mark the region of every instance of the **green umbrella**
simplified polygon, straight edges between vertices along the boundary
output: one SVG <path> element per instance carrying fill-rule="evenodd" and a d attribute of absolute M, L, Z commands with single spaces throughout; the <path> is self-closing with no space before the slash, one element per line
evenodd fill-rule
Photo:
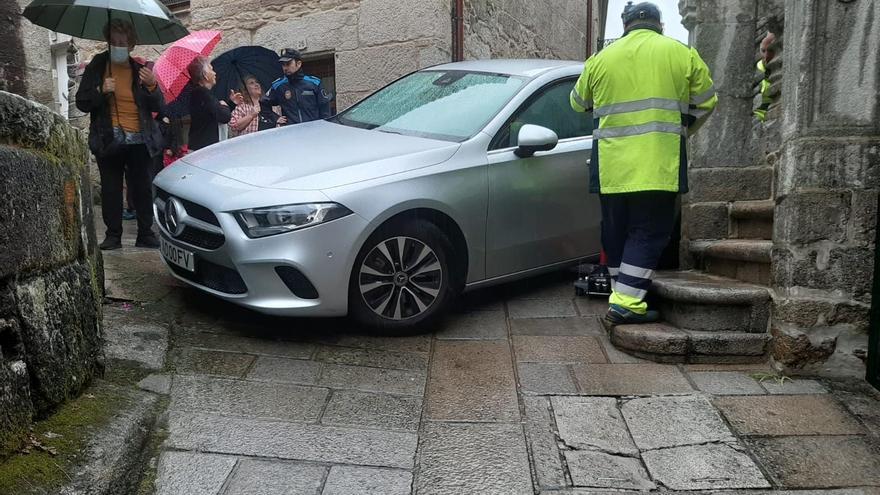
<path fill-rule="evenodd" d="M 94 40 L 105 40 L 104 29 L 110 19 L 121 19 L 129 22 L 134 28 L 137 36 L 138 44 L 144 45 L 169 43 L 177 40 L 188 34 L 187 30 L 165 5 L 156 0 L 34 0 L 25 8 L 23 15 L 33 23 L 59 33 L 67 34 L 75 37 Z"/>

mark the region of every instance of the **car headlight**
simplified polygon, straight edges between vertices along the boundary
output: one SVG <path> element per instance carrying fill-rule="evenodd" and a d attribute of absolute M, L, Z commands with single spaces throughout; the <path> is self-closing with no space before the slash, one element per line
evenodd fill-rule
<path fill-rule="evenodd" d="M 235 216 L 245 233 L 252 238 L 256 238 L 279 234 L 313 226 L 349 215 L 353 213 L 343 206 L 335 203 L 307 203 L 256 208 L 236 211 Z"/>

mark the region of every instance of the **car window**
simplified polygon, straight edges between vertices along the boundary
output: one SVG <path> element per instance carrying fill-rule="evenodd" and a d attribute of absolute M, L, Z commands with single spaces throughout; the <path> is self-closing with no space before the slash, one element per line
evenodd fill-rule
<path fill-rule="evenodd" d="M 462 141 L 471 137 L 482 129 L 522 87 L 524 80 L 518 77 L 502 74 L 460 71 L 420 71 L 407 76 L 385 87 L 341 114 L 334 119 L 337 123 L 392 133 L 456 141 Z"/>
<path fill-rule="evenodd" d="M 559 139 L 587 136 L 591 135 L 593 130 L 593 118 L 591 112 L 577 112 L 572 109 L 568 98 L 576 81 L 569 79 L 543 88 L 534 96 L 527 101 L 501 129 L 493 140 L 490 149 L 500 149 L 517 146 L 517 139 L 520 128 L 526 124 L 539 125 L 553 130 L 557 135 Z"/>

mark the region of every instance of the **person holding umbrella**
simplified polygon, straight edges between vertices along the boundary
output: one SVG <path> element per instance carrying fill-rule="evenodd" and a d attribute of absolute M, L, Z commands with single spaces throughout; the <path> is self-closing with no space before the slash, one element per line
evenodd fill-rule
<path fill-rule="evenodd" d="M 105 26 L 105 36 L 110 45 L 108 51 L 96 55 L 86 68 L 76 98 L 76 107 L 91 115 L 89 146 L 96 158 L 101 178 L 102 214 L 107 229 L 105 239 L 99 246 L 103 251 L 121 248 L 122 222 L 123 176 L 127 176 L 126 182 L 131 190 L 138 223 L 137 247 L 158 248 L 159 242 L 152 228 L 150 173 L 154 158 L 162 153 L 164 146 L 161 131 L 151 114 L 162 111 L 164 99 L 153 72 L 139 61 L 132 58 L 130 53 L 137 43 L 137 36 L 131 23 L 115 17 Z"/>

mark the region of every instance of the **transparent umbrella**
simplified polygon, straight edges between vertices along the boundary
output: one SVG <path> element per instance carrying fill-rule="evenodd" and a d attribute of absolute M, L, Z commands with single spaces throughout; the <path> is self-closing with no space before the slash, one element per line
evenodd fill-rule
<path fill-rule="evenodd" d="M 177 40 L 188 34 L 187 30 L 175 16 L 159 0 L 34 0 L 25 8 L 23 15 L 33 23 L 59 33 L 67 34 L 75 37 L 94 40 L 104 40 L 104 29 L 111 19 L 121 19 L 129 22 L 134 28 L 137 36 L 138 44 L 144 45 L 169 43 Z"/>

